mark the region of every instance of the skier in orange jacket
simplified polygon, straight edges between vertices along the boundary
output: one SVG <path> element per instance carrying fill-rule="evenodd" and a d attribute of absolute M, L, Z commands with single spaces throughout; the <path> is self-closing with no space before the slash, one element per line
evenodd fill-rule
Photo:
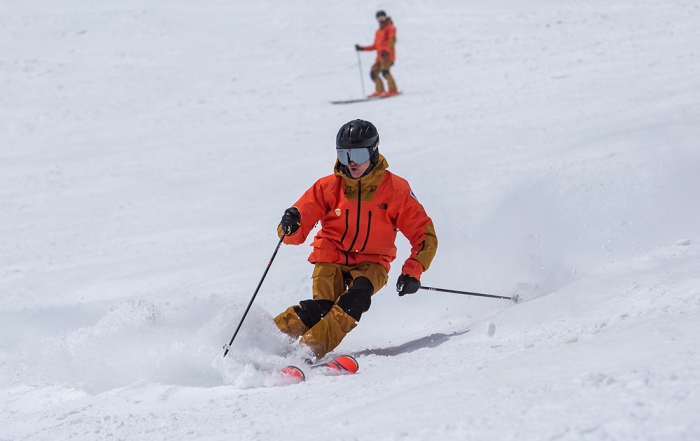
<path fill-rule="evenodd" d="M 337 158 L 333 174 L 320 179 L 290 208 L 286 210 L 278 227 L 278 232 L 286 244 L 298 245 L 303 243 L 319 221 L 321 226 L 312 243 L 313 251 L 308 260 L 314 264 L 312 291 L 313 297 L 287 309 L 274 319 L 280 330 L 310 349 L 318 360 L 334 349 L 357 324 L 363 313 L 369 310 L 372 295 L 386 285 L 391 262 L 396 258 L 395 240 L 399 229 L 412 246 L 410 255 L 403 264 L 396 286 L 399 296 L 419 291 L 421 274 L 428 269 L 437 250 L 437 239 L 432 221 L 414 195 L 407 181 L 388 171 L 388 162 L 378 151 L 379 135 L 375 126 L 367 121 L 354 119 L 341 127 L 336 138 Z"/>
<path fill-rule="evenodd" d="M 371 69 L 370 75 L 375 84 L 375 92 L 369 95 L 371 97 L 390 96 L 398 94 L 398 90 L 394 79 L 390 72 L 390 67 L 394 64 L 395 60 L 396 29 L 391 18 L 390 19 L 382 9 L 376 13 L 376 17 L 379 23 L 379 28 L 375 34 L 375 39 L 373 44 L 369 46 L 354 45 L 357 51 L 367 51 L 376 50 L 377 54 L 376 60 Z M 387 80 L 388 91 L 385 91 L 384 85 L 379 73 Z"/>

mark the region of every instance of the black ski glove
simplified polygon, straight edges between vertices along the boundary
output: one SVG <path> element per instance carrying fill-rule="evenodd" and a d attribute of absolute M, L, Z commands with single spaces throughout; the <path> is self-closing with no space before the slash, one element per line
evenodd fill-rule
<path fill-rule="evenodd" d="M 296 206 L 286 209 L 280 223 L 282 230 L 285 235 L 290 236 L 294 234 L 298 229 L 300 225 L 301 216 Z"/>
<path fill-rule="evenodd" d="M 355 47 L 356 51 L 364 51 L 364 49 L 358 44 L 356 44 Z"/>
<path fill-rule="evenodd" d="M 381 53 L 381 57 L 384 58 L 388 58 L 389 56 L 389 52 L 385 50 L 384 49 Z"/>
<path fill-rule="evenodd" d="M 397 281 L 396 288 L 399 296 L 403 296 L 407 294 L 412 294 L 417 292 L 421 286 L 420 281 L 411 276 L 407 274 L 403 274 L 399 276 Z"/>

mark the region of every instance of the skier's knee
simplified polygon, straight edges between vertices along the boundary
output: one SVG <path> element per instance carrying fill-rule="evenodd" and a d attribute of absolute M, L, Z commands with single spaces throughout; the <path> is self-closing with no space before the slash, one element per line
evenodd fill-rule
<path fill-rule="evenodd" d="M 374 71 L 370 71 L 370 78 L 374 81 L 377 77 L 378 73 Z"/>
<path fill-rule="evenodd" d="M 342 295 L 337 304 L 344 311 L 353 318 L 358 321 L 360 320 L 362 314 L 368 310 L 371 304 L 371 297 L 374 292 L 374 287 L 368 278 L 364 277 L 355 278 L 352 288 L 351 286 L 346 293 Z"/>
<path fill-rule="evenodd" d="M 311 328 L 316 324 L 329 312 L 333 305 L 333 301 L 329 300 L 305 300 L 300 302 L 299 306 L 295 306 L 294 310 L 299 318 L 306 327 Z"/>
<path fill-rule="evenodd" d="M 382 74 L 385 79 L 388 77 L 386 76 L 391 76 L 390 71 L 388 70 L 384 70 L 380 72 L 382 73 Z"/>

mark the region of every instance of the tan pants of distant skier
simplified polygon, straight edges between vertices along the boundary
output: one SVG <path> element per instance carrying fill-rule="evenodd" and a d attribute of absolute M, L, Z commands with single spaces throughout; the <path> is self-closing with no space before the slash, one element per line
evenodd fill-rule
<path fill-rule="evenodd" d="M 312 277 L 313 300 L 302 301 L 299 305 L 290 307 L 276 317 L 274 321 L 280 330 L 295 339 L 301 337 L 299 342 L 312 350 L 317 358 L 321 358 L 338 346 L 343 339 L 357 324 L 362 313 L 369 309 L 370 297 L 385 285 L 388 279 L 387 270 L 380 264 L 366 262 L 358 265 L 350 266 L 327 263 L 316 263 Z M 360 285 L 372 291 L 363 291 Z M 358 298 L 367 303 L 358 304 Z M 353 289 L 356 279 L 358 284 Z M 342 296 L 347 296 L 344 301 Z"/>
<path fill-rule="evenodd" d="M 371 69 L 370 75 L 375 84 L 376 92 L 384 92 L 385 90 L 383 82 L 380 73 L 386 79 L 388 88 L 392 92 L 397 91 L 397 87 L 392 75 L 391 76 L 390 69 L 394 62 L 387 58 L 383 58 L 375 62 Z"/>

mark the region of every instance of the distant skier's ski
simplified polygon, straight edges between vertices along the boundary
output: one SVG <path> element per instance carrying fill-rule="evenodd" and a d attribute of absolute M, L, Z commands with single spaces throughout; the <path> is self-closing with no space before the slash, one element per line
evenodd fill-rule
<path fill-rule="evenodd" d="M 332 360 L 325 362 L 306 366 L 311 370 L 318 374 L 331 376 L 353 374 L 357 372 L 359 368 L 359 364 L 354 357 L 346 355 L 340 355 Z M 295 366 L 287 366 L 279 372 L 286 383 L 293 384 L 302 382 L 306 380 L 306 376 L 302 370 Z"/>
<path fill-rule="evenodd" d="M 398 93 L 393 95 L 387 96 L 376 96 L 372 97 L 370 96 L 363 98 L 351 99 L 343 100 L 331 101 L 331 104 L 346 104 L 362 102 L 377 100 L 398 96 L 402 94 L 400 90 Z"/>
<path fill-rule="evenodd" d="M 340 104 L 346 104 L 362 102 L 381 99 L 378 97 L 366 97 L 364 98 L 350 99 L 344 100 L 330 101 L 330 103 L 335 105 Z"/>

